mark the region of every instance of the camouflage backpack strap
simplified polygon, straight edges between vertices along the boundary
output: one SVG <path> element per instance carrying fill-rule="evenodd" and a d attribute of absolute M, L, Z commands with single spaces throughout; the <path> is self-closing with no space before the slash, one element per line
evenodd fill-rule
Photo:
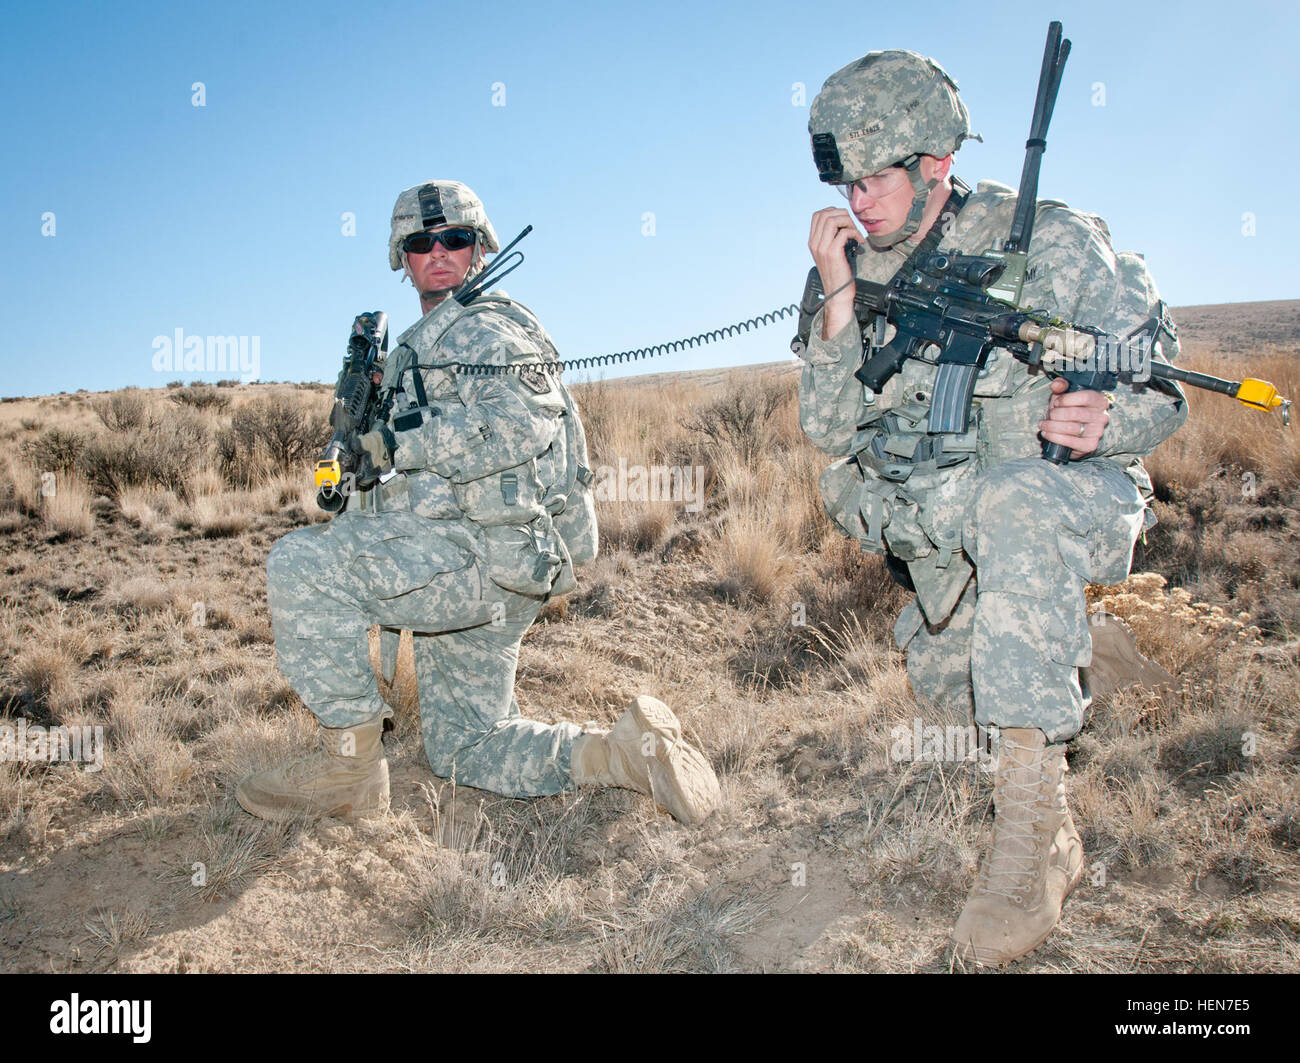
<path fill-rule="evenodd" d="M 537 368 L 536 372 L 549 372 L 549 363 L 554 362 L 556 367 L 555 384 L 565 404 L 564 420 L 566 464 L 565 475 L 560 482 L 551 486 L 542 505 L 554 516 L 563 512 L 577 482 L 587 486 L 594 480 L 594 476 L 586 466 L 585 441 L 579 448 L 577 434 L 582 429 L 570 392 L 559 378 L 559 357 L 553 342 L 535 315 L 524 305 L 500 293 L 488 293 L 477 300 L 468 308 L 467 313 L 472 313 L 479 309 L 497 311 L 524 329 L 545 353 L 542 362 L 547 364 Z"/>
<path fill-rule="evenodd" d="M 428 407 L 428 402 L 421 374 L 414 371 L 418 364 L 419 350 L 433 350 L 451 327 L 467 313 L 472 311 L 475 304 L 467 308 L 449 296 L 402 333 L 397 339 L 395 348 L 386 361 L 380 385 L 381 394 L 392 395 L 399 389 L 408 370 L 412 376 L 412 390 L 420 407 Z"/>
<path fill-rule="evenodd" d="M 560 390 L 565 402 L 565 414 L 564 418 L 566 463 L 565 475 L 561 483 L 553 486 L 543 502 L 544 507 L 554 516 L 563 512 L 576 485 L 580 482 L 587 487 L 594 481 L 594 473 L 583 464 L 585 454 L 579 455 L 576 425 L 580 425 L 576 408 L 567 387 L 561 385 Z"/>

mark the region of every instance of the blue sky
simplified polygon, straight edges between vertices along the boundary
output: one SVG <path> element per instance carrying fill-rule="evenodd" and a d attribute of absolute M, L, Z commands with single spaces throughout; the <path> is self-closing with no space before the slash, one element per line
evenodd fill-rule
<path fill-rule="evenodd" d="M 1105 216 L 1118 246 L 1144 252 L 1165 297 L 1175 305 L 1296 297 L 1300 221 L 1287 198 L 1296 168 L 1300 82 L 1290 53 L 1300 21 L 1290 4 L 1064 2 L 1056 4 L 668 3 L 651 10 L 599 4 L 346 4 L 325 0 L 310 4 L 34 4 L 8 9 L 0 73 L 10 163 L 0 172 L 4 331 L 1 394 L 36 394 L 236 375 L 155 371 L 155 337 L 230 335 L 257 339 L 262 380 L 333 380 L 354 314 L 384 308 L 397 332 L 418 318 L 418 298 L 386 265 L 388 219 L 397 191 L 431 177 L 457 177 L 479 192 L 503 241 L 531 222 L 526 263 L 503 287 L 535 310 L 567 358 L 672 340 L 795 302 L 810 261 L 805 245 L 810 213 L 840 199 L 818 182 L 807 144 L 807 106 L 826 76 L 871 49 L 905 47 L 935 56 L 957 80 L 983 143 L 968 143 L 955 158 L 958 175 L 1017 183 L 1047 22 L 1059 17 L 1073 45 L 1044 161 L 1040 193 Z M 640 363 L 646 372 L 735 365 L 788 358 L 787 320 L 739 339 Z M 192 106 L 193 83 L 204 83 L 205 106 Z M 355 216 L 355 235 L 343 235 L 345 212 Z M 494 106 L 494 85 L 504 85 L 504 106 Z"/>

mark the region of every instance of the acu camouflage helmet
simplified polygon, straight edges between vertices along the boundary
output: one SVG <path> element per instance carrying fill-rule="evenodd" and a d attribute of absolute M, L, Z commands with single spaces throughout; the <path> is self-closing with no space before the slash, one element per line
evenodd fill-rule
<path fill-rule="evenodd" d="M 958 149 L 965 139 L 971 139 L 969 116 L 952 78 L 933 60 L 908 50 L 874 51 L 829 76 L 811 107 L 809 127 L 820 178 L 827 183 L 850 183 L 901 163 L 911 155 L 925 154 L 941 158 Z"/>
<path fill-rule="evenodd" d="M 874 51 L 829 76 L 811 107 L 809 125 L 814 159 L 822 182 L 845 186 L 896 165 L 906 166 L 914 195 L 912 210 L 903 226 L 894 232 L 867 238 L 874 247 L 886 247 L 917 231 L 928 192 L 937 182 L 924 183 L 919 174 L 919 159 L 922 154 L 942 158 L 957 150 L 965 139 L 980 139 L 970 132 L 969 115 L 959 96 L 956 83 L 937 62 L 909 50 Z"/>
<path fill-rule="evenodd" d="M 392 212 L 389 252 L 390 267 L 395 271 L 404 269 L 405 263 L 400 244 L 409 235 L 444 225 L 457 225 L 473 228 L 478 235 L 477 258 L 484 254 L 499 251 L 499 246 L 495 232 L 478 197 L 469 187 L 457 181 L 434 180 L 406 189 L 398 197 Z"/>

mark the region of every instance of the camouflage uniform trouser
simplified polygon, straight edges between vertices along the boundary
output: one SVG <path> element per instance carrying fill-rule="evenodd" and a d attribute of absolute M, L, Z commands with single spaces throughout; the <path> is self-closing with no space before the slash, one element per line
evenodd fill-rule
<path fill-rule="evenodd" d="M 370 626 L 414 629 L 414 655 L 425 751 L 435 774 L 510 797 L 549 795 L 570 788 L 570 755 L 580 727 L 569 723 L 549 725 L 521 718 L 513 690 L 520 642 L 543 601 L 504 590 L 487 579 L 472 530 L 460 521 L 427 519 L 408 512 L 369 513 L 347 510 L 326 523 L 290 532 L 275 543 L 267 560 L 268 602 L 280 671 L 324 727 L 346 727 L 374 717 L 384 708 L 369 655 Z"/>
<path fill-rule="evenodd" d="M 904 609 L 895 628 L 896 643 L 905 650 L 912 689 L 935 702 L 950 701 L 973 712 L 977 725 L 1042 729 L 1051 743 L 1069 740 L 1081 727 L 1086 704 L 1077 669 L 1091 663 L 1092 648 L 1084 592 L 1085 583 L 1114 584 L 1127 578 L 1134 544 L 1143 526 L 1144 504 L 1136 486 L 1115 462 L 1091 458 L 1059 467 L 1037 457 L 998 464 L 981 476 L 964 515 L 963 544 L 977 571 L 948 620 L 940 625 L 927 625 L 915 600 Z"/>

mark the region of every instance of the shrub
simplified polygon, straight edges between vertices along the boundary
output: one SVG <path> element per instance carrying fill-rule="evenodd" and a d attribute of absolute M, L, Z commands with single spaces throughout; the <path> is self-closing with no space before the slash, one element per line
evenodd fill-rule
<path fill-rule="evenodd" d="M 703 434 L 715 444 L 730 444 L 746 462 L 771 443 L 772 432 L 770 423 L 774 415 L 788 399 L 789 385 L 767 377 L 755 382 L 752 378 L 733 373 L 719 397 L 705 404 L 682 422 L 683 428 Z"/>
<path fill-rule="evenodd" d="M 50 471 L 57 470 L 66 472 L 75 467 L 87 444 L 86 436 L 80 432 L 50 427 L 35 440 L 24 445 L 24 453 L 39 471 Z"/>
<path fill-rule="evenodd" d="M 246 404 L 234 412 L 231 422 L 233 440 L 223 435 L 218 438 L 223 458 L 232 446 L 236 453 L 254 455 L 259 452 L 265 453 L 286 473 L 290 471 L 294 463 L 315 455 L 329 439 L 330 431 L 327 423 L 312 416 L 302 403 L 283 395 L 271 395 Z"/>
<path fill-rule="evenodd" d="M 148 434 L 99 436 L 90 441 L 81 457 L 80 468 L 94 488 L 118 498 L 123 487 L 153 484 L 188 496 L 187 484 L 194 468 L 211 459 L 212 451 L 212 435 L 208 420 L 193 409 L 179 409 L 158 421 Z"/>
<path fill-rule="evenodd" d="M 113 393 L 106 399 L 93 402 L 92 407 L 102 423 L 113 432 L 128 432 L 151 428 L 153 424 L 153 416 L 146 398 L 137 391 L 129 389 Z"/>
<path fill-rule="evenodd" d="M 169 396 L 173 402 L 199 410 L 211 409 L 215 411 L 224 410 L 231 403 L 231 397 L 208 385 L 191 385 L 190 387 L 176 390 Z"/>

